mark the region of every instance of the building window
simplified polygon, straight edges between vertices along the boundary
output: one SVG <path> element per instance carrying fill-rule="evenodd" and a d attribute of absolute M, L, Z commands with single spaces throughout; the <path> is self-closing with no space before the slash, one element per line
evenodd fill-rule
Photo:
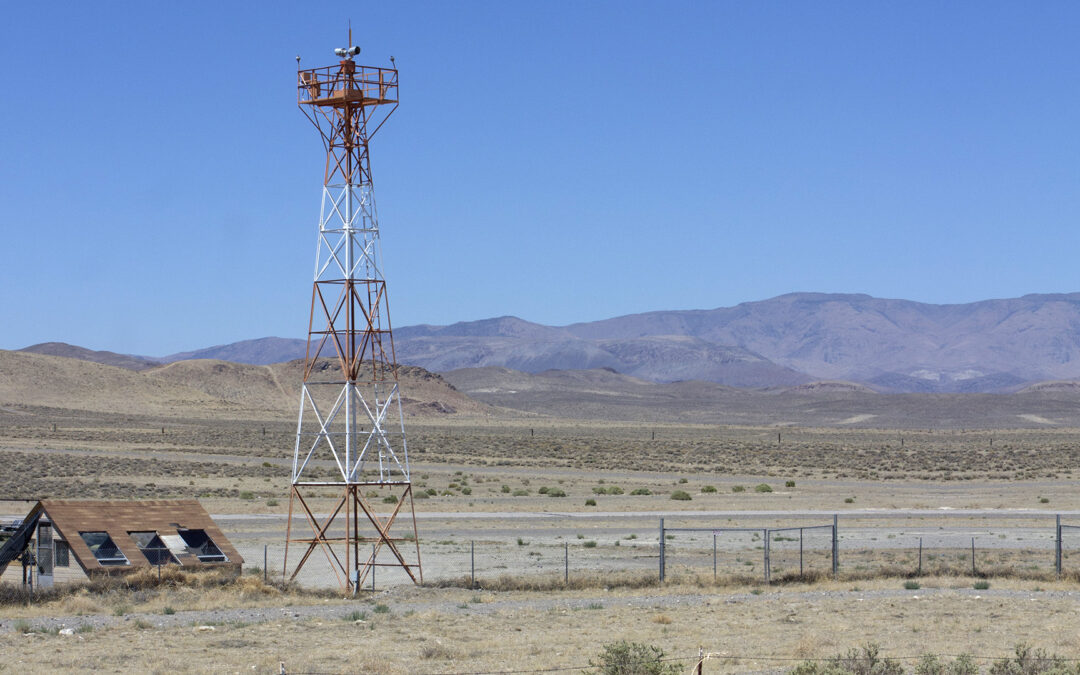
<path fill-rule="evenodd" d="M 130 536 L 151 565 L 159 566 L 177 562 L 168 548 L 155 531 L 145 531 L 141 532 L 129 532 Z"/>
<path fill-rule="evenodd" d="M 81 532 L 80 536 L 95 556 L 100 565 L 105 566 L 128 565 L 130 564 L 123 552 L 118 549 L 107 532 Z"/>
<path fill-rule="evenodd" d="M 184 541 L 190 553 L 194 555 L 202 562 L 228 562 L 227 558 L 206 533 L 203 529 L 178 529 L 178 533 Z"/>
<path fill-rule="evenodd" d="M 58 540 L 54 540 L 54 567 L 67 567 L 70 565 L 69 558 L 69 548 L 66 541 Z"/>

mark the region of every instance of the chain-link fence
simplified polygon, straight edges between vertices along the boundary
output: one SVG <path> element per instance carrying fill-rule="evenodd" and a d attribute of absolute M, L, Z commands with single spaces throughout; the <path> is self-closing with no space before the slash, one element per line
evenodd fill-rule
<path fill-rule="evenodd" d="M 780 578 L 815 577 L 823 573 L 862 576 L 943 574 L 1042 576 L 1080 572 L 1080 565 L 1069 566 L 1070 554 L 1080 553 L 1080 524 L 1061 523 L 1061 515 L 1027 513 L 915 514 L 908 512 L 882 512 L 832 517 L 832 523 L 807 523 L 789 524 L 772 515 L 761 527 L 678 527 L 660 520 L 659 575 L 662 580 L 671 572 L 751 577 L 767 582 Z"/>
<path fill-rule="evenodd" d="M 711 557 L 711 570 L 714 578 L 721 576 L 758 578 L 768 582 L 775 576 L 805 576 L 809 573 L 835 573 L 837 524 L 815 524 L 758 528 L 746 527 L 701 528 L 697 527 L 669 527 L 660 519 L 659 578 L 663 582 L 670 571 L 700 573 Z"/>
<path fill-rule="evenodd" d="M 455 517 L 444 536 L 421 537 L 421 551 L 425 582 L 467 579 L 480 587 L 502 577 L 534 578 L 573 583 L 626 573 L 635 576 L 716 578 L 762 583 L 839 574 L 846 577 L 903 576 L 950 574 L 1049 578 L 1057 574 L 1080 574 L 1080 516 L 1033 512 L 920 510 L 846 513 L 837 515 L 810 512 L 787 514 L 778 513 L 670 514 L 654 519 L 645 514 L 607 514 L 582 517 L 577 514 L 531 514 L 526 518 L 501 519 L 483 514 L 474 521 Z M 248 567 L 270 564 L 269 574 L 280 577 L 282 548 L 275 525 L 268 523 L 262 532 L 230 533 L 230 538 L 245 557 Z M 334 579 L 318 564 L 305 567 L 300 583 L 315 586 L 335 585 Z M 410 582 L 407 576 L 390 566 L 379 568 L 375 582 L 378 588 Z M 392 563 L 387 552 L 381 551 L 378 562 Z M 268 563 L 264 563 L 264 544 L 269 541 Z"/>

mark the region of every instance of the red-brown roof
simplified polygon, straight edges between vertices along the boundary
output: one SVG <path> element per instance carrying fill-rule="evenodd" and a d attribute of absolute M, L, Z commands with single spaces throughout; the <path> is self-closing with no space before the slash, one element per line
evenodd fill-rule
<path fill-rule="evenodd" d="M 226 557 L 228 562 L 204 562 L 189 553 L 175 554 L 183 567 L 204 568 L 225 566 L 239 568 L 244 561 L 203 507 L 195 500 L 109 501 L 43 500 L 40 504 L 59 535 L 67 542 L 71 552 L 87 573 L 121 571 L 151 565 L 130 535 L 130 532 L 156 531 L 159 536 L 177 535 L 178 529 L 204 530 Z M 131 565 L 113 566 L 102 566 L 79 534 L 83 532 L 107 532 L 115 545 L 127 558 Z"/>

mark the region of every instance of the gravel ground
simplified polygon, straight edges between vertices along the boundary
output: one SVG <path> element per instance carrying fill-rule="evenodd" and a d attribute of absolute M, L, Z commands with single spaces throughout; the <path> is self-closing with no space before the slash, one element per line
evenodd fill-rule
<path fill-rule="evenodd" d="M 482 591 L 463 591 L 471 596 L 482 598 L 483 602 L 469 603 L 466 610 L 460 597 L 449 599 L 432 599 L 432 595 L 460 595 L 464 592 L 401 588 L 374 593 L 366 592 L 355 601 L 328 600 L 321 603 L 272 607 L 179 611 L 174 614 L 131 613 L 120 616 L 97 614 L 0 620 L 0 632 L 14 631 L 17 623 L 30 626 L 34 631 L 92 626 L 95 630 L 140 621 L 162 628 L 190 626 L 233 624 L 255 624 L 276 621 L 302 621 L 312 619 L 338 620 L 355 610 L 370 612 L 375 604 L 387 604 L 398 615 L 409 611 L 451 613 L 465 610 L 471 614 L 492 615 L 505 611 L 584 610 L 601 599 L 605 607 L 623 607 L 643 609 L 672 609 L 719 604 L 752 607 L 758 603 L 844 599 L 854 602 L 887 599 L 908 599 L 912 601 L 931 601 L 945 597 L 997 600 L 1080 599 L 1080 591 L 1037 591 L 1002 589 L 975 590 L 971 589 L 929 588 L 914 590 L 887 589 L 854 591 L 844 590 L 746 592 L 730 594 L 650 594 L 622 596 L 600 591 L 586 597 L 560 597 L 556 594 L 529 594 L 528 598 L 519 597 L 500 599 L 504 594 Z"/>

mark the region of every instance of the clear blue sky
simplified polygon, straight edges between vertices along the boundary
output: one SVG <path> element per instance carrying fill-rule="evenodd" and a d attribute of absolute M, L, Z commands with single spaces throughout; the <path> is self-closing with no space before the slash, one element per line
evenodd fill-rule
<path fill-rule="evenodd" d="M 551 325 L 651 310 L 726 306 L 794 291 L 858 292 L 939 303 L 1079 290 L 1077 255 L 1080 233 L 1080 3 L 495 2 L 5 3 L 0 39 L 5 94 L 0 109 L 0 349 L 56 339 L 98 349 L 155 355 L 268 335 L 302 337 L 306 329 L 323 158 L 320 141 L 295 105 L 295 54 L 309 67 L 332 64 L 351 17 L 362 63 L 385 65 L 393 54 L 401 71 L 401 107 L 373 142 L 373 163 L 394 325 L 445 323 L 510 314 Z"/>

